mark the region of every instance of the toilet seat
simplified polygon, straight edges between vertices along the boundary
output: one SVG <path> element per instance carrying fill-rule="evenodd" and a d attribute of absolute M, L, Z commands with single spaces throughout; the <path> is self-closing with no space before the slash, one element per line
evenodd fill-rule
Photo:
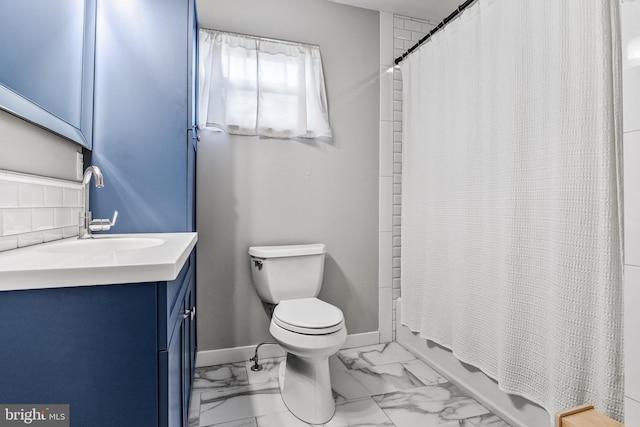
<path fill-rule="evenodd" d="M 284 329 L 294 332 L 307 335 L 321 335 L 330 334 L 340 330 L 344 327 L 344 317 L 342 311 L 338 308 L 316 298 L 304 298 L 300 299 L 283 300 L 275 308 L 272 319 L 274 323 Z"/>

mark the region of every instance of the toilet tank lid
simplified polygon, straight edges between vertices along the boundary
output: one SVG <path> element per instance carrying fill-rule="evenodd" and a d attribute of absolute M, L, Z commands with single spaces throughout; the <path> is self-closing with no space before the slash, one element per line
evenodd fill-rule
<path fill-rule="evenodd" d="M 270 258 L 285 257 L 302 256 L 323 254 L 326 252 L 325 245 L 321 243 L 317 244 L 294 245 L 276 246 L 255 246 L 249 248 L 249 255 L 259 258 Z"/>

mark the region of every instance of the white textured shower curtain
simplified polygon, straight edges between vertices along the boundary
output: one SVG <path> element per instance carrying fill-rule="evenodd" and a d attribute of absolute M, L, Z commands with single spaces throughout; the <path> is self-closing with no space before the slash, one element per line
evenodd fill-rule
<path fill-rule="evenodd" d="M 403 85 L 402 304 L 402 323 L 425 338 L 452 349 L 458 359 L 476 366 L 498 381 L 501 390 L 521 395 L 543 406 L 551 415 L 584 403 L 594 403 L 599 410 L 620 420 L 623 415 L 622 290 L 621 156 L 618 0 L 480 0 L 401 63 Z"/>

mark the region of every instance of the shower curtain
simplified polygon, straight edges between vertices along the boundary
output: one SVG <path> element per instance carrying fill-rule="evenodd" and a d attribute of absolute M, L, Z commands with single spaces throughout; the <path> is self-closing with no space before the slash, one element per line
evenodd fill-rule
<path fill-rule="evenodd" d="M 503 391 L 523 396 L 543 406 L 551 415 L 587 402 L 619 421 L 623 416 L 621 139 L 618 0 L 480 0 L 401 63 L 403 85 L 402 306 L 402 323 L 425 338 L 450 348 L 458 359 L 477 367 L 496 380 Z"/>

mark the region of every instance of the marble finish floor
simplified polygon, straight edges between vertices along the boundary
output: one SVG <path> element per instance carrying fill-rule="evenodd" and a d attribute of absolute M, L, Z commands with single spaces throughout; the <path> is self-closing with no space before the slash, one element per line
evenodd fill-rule
<path fill-rule="evenodd" d="M 425 363 L 417 359 L 397 343 L 390 343 L 343 350 L 330 359 L 331 377 L 337 413 L 325 426 L 330 427 L 365 426 L 430 427 L 510 427 L 506 423 L 438 374 Z M 278 366 L 282 358 L 261 360 L 265 369 L 259 373 L 250 371 L 251 361 L 197 368 L 194 381 L 189 418 L 189 427 L 304 427 L 309 426 L 290 413 L 281 398 L 278 386 Z"/>

